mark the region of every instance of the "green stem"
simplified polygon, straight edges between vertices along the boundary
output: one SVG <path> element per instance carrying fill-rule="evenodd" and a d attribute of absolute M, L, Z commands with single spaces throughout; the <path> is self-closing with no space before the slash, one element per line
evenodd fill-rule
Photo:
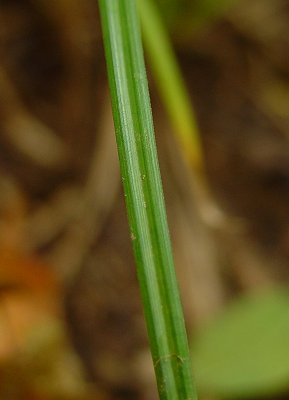
<path fill-rule="evenodd" d="M 147 0 L 137 0 L 141 19 L 144 41 L 152 70 L 155 80 L 173 126 L 176 137 L 180 144 L 183 152 L 197 174 L 203 175 L 204 163 L 199 131 L 191 102 L 173 49 L 155 1 Z"/>
<path fill-rule="evenodd" d="M 180 400 L 195 400 L 196 396 L 191 373 L 191 363 L 182 311 L 176 279 L 170 242 L 156 149 L 149 96 L 136 8 L 135 0 L 99 0 L 113 110 L 120 163 L 132 240 L 137 266 L 137 272 L 140 285 L 152 355 L 157 380 L 160 399 Z"/>

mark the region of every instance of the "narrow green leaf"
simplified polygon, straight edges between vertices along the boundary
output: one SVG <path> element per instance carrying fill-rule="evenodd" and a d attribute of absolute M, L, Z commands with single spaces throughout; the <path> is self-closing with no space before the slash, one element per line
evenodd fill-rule
<path fill-rule="evenodd" d="M 201 391 L 213 394 L 223 398 L 253 398 L 269 394 L 273 395 L 289 387 L 289 289 L 276 288 L 259 293 L 247 295 L 239 299 L 231 306 L 211 325 L 206 327 L 194 340 L 193 347 L 194 363 L 198 385 Z"/>
<path fill-rule="evenodd" d="M 204 164 L 199 132 L 192 104 L 182 76 L 180 70 L 177 60 L 164 25 L 159 14 L 159 11 L 154 1 L 148 0 L 138 0 L 144 39 L 153 74 L 172 123 L 176 137 L 180 144 L 183 152 L 191 164 L 197 174 L 203 173 Z"/>
<path fill-rule="evenodd" d="M 113 110 L 120 163 L 132 240 L 137 266 L 137 272 L 140 285 L 154 366 L 156 374 L 160 398 L 174 400 L 195 400 L 196 396 L 192 380 L 191 365 L 182 311 L 175 274 L 167 223 L 156 149 L 150 103 L 137 15 L 135 0 L 99 0 Z"/>

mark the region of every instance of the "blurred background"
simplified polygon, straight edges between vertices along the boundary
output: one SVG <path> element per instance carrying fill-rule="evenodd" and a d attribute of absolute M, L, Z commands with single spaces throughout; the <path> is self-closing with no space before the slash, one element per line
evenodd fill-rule
<path fill-rule="evenodd" d="M 0 383 L 0 398 L 4 400 L 107 400 L 126 399 L 153 400 L 157 397 L 130 243 L 119 173 L 97 2 L 92 0 L 0 0 Z M 170 122 L 169 113 L 159 93 L 159 84 L 147 58 L 148 72 L 161 168 L 176 265 L 192 351 L 194 368 L 201 400 L 289 399 L 289 300 L 288 296 L 289 222 L 289 0 L 158 0 L 159 11 L 173 46 L 198 125 L 209 195 L 204 195 L 203 183 L 196 184 L 198 172 L 190 167 Z"/>

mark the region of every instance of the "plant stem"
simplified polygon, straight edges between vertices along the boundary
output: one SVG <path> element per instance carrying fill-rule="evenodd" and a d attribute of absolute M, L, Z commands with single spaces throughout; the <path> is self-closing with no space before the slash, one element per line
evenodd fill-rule
<path fill-rule="evenodd" d="M 147 0 L 136 0 L 139 8 L 144 41 L 152 70 L 155 80 L 173 126 L 178 141 L 185 156 L 197 174 L 203 179 L 204 167 L 203 153 L 201 144 L 199 131 L 191 102 L 173 49 L 155 1 Z"/>
<path fill-rule="evenodd" d="M 157 381 L 160 399 L 180 400 L 196 400 L 196 395 L 192 379 L 191 365 L 185 328 L 174 268 L 157 156 L 149 95 L 137 14 L 135 0 L 99 0 L 109 80 L 119 156 L 129 222 L 137 269 L 152 355 Z"/>
<path fill-rule="evenodd" d="M 193 175 L 193 181 L 196 200 L 196 204 L 203 222 L 210 227 L 223 229 L 225 222 L 225 217 L 215 200 L 211 192 L 205 169 L 205 163 L 199 130 L 191 100 L 179 67 L 176 56 L 157 6 L 154 0 L 137 0 L 141 19 L 144 40 L 152 71 L 162 99 L 173 127 L 176 138 L 179 143 L 184 158 L 192 169 Z"/>

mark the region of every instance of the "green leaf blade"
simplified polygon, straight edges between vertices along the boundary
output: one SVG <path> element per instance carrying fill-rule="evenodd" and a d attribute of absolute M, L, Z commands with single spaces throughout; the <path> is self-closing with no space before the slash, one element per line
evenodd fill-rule
<path fill-rule="evenodd" d="M 226 312 L 211 325 L 205 328 L 195 339 L 193 345 L 193 350 L 197 381 L 202 391 L 213 393 L 224 398 L 251 398 L 271 394 L 276 394 L 289 387 L 289 289 L 276 288 L 260 293 L 244 296 L 228 308 Z"/>
<path fill-rule="evenodd" d="M 200 136 L 193 108 L 172 46 L 170 42 L 164 25 L 159 14 L 158 8 L 154 1 L 150 0 L 137 0 L 140 12 L 143 34 L 147 52 L 154 77 L 163 101 L 165 105 L 174 129 L 176 137 L 186 158 L 192 166 L 196 173 L 200 174 L 203 179 L 204 171 L 204 162 Z"/>

